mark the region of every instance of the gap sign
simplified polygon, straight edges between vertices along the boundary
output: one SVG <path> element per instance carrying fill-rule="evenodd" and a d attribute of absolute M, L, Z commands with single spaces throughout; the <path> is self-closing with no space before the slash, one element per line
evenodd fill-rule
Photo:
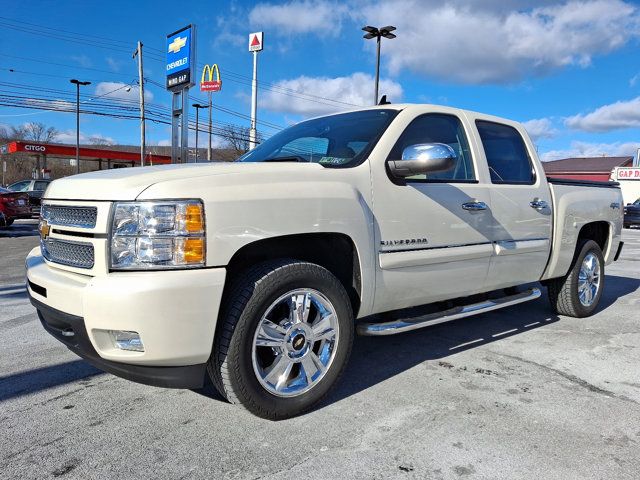
<path fill-rule="evenodd" d="M 192 81 L 193 75 L 192 69 L 195 64 L 195 25 L 189 25 L 167 36 L 166 49 L 166 89 L 174 91 L 190 87 L 194 85 Z"/>

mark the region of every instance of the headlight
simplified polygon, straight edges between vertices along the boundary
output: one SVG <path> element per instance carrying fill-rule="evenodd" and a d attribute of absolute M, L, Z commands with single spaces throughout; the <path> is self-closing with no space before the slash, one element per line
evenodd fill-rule
<path fill-rule="evenodd" d="M 203 204 L 198 200 L 177 201 L 121 202 L 115 203 L 112 219 L 110 245 L 110 268 L 115 269 L 153 269 L 203 267 L 205 263 L 205 222 Z"/>

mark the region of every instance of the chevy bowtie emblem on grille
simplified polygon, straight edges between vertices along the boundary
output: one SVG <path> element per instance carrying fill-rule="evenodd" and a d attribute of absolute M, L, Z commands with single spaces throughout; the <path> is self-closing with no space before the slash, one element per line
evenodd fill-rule
<path fill-rule="evenodd" d="M 40 235 L 41 239 L 44 240 L 49 236 L 51 228 L 47 221 L 46 220 L 42 220 L 39 224 L 39 228 L 38 228 Z"/>

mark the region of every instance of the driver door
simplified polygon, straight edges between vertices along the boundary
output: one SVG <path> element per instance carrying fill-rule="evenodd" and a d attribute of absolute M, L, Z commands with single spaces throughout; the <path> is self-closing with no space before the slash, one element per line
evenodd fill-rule
<path fill-rule="evenodd" d="M 448 145 L 457 153 L 454 169 L 442 173 L 417 175 L 403 179 L 394 178 L 379 161 L 372 165 L 373 173 L 374 217 L 376 221 L 377 257 L 378 268 L 374 311 L 380 312 L 478 293 L 483 290 L 493 250 L 491 240 L 492 221 L 490 192 L 486 181 L 481 181 L 475 159 L 469 144 L 468 128 L 461 118 L 446 111 L 442 113 L 431 113 L 405 118 L 406 126 L 388 155 L 388 160 L 399 160 L 405 148 L 415 144 L 443 143 Z M 405 111 L 401 115 L 408 116 L 410 112 Z"/>

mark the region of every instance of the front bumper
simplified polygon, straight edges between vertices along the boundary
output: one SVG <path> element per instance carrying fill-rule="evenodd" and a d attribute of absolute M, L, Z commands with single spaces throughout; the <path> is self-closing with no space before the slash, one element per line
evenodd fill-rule
<path fill-rule="evenodd" d="M 204 373 L 204 366 L 210 356 L 226 273 L 225 268 L 143 272 L 116 272 L 94 277 L 70 272 L 47 264 L 36 247 L 27 258 L 27 287 L 32 302 L 38 311 L 45 329 L 73 351 L 99 368 L 138 382 L 154 385 L 194 388 L 194 377 L 200 377 L 195 384 L 201 384 Z M 108 330 L 134 331 L 139 334 L 144 345 L 144 353 L 117 349 Z M 65 337 L 62 332 L 66 328 L 70 328 L 74 336 Z"/>
<path fill-rule="evenodd" d="M 39 318 L 46 331 L 65 345 L 73 352 L 98 369 L 135 382 L 166 388 L 199 388 L 203 386 L 206 369 L 206 363 L 185 366 L 167 367 L 159 367 L 127 364 L 106 360 L 99 356 L 92 344 L 87 333 L 83 318 L 68 314 L 52 308 L 35 299 L 30 295 L 31 303 L 36 307 Z"/>

